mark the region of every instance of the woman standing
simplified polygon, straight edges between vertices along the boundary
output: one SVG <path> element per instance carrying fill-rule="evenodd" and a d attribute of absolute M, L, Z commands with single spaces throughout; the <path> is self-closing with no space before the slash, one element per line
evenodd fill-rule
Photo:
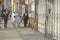
<path fill-rule="evenodd" d="M 16 18 L 16 13 L 14 11 L 12 14 L 11 20 L 14 28 L 15 26 L 16 28 L 16 20 L 15 22 Z"/>
<path fill-rule="evenodd" d="M 16 26 L 19 27 L 21 22 L 21 18 L 22 19 L 20 14 L 19 13 L 18 11 L 16 14 L 16 20 L 15 20 L 16 22 Z"/>

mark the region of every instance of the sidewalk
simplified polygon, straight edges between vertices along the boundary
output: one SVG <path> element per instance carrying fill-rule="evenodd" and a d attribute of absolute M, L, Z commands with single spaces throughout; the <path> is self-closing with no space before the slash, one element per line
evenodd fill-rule
<path fill-rule="evenodd" d="M 46 40 L 46 39 L 43 34 L 42 34 L 39 32 L 33 31 L 29 28 L 21 28 L 17 29 L 19 34 L 21 37 L 22 38 L 24 39 L 22 40 Z"/>
<path fill-rule="evenodd" d="M 0 30 L 0 40 L 46 40 L 46 39 L 43 34 L 42 34 L 39 32 L 33 31 L 29 28 L 15 28 L 10 24 L 9 23 L 7 29 Z"/>

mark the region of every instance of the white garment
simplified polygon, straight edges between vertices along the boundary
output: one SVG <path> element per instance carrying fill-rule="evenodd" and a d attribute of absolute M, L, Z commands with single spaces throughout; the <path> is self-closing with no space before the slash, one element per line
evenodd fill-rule
<path fill-rule="evenodd" d="M 19 27 L 20 23 L 21 23 L 21 19 L 20 15 L 16 13 L 16 21 L 15 19 L 17 27 Z"/>
<path fill-rule="evenodd" d="M 16 22 L 15 19 L 17 19 L 13 17 L 17 15 L 14 13 L 12 13 L 11 22 L 14 28 L 15 26 L 16 28 Z"/>
<path fill-rule="evenodd" d="M 12 13 L 11 21 L 15 21 L 14 15 L 15 16 L 17 15 L 14 13 Z"/>
<path fill-rule="evenodd" d="M 8 19 L 11 19 L 11 11 L 8 16 Z"/>
<path fill-rule="evenodd" d="M 7 16 L 7 13 L 4 12 L 3 14 L 6 16 Z"/>

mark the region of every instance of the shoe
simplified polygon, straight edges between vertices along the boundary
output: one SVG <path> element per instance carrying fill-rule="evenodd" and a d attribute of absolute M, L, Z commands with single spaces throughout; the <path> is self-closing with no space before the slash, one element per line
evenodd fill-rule
<path fill-rule="evenodd" d="M 1 27 L 0 26 L 0 28 L 1 28 Z"/>

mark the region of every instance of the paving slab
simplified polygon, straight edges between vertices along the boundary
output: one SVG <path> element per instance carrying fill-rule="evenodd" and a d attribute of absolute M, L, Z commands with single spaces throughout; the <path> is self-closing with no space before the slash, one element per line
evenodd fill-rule
<path fill-rule="evenodd" d="M 45 37 L 45 35 L 39 32 L 34 31 L 30 28 L 23 28 L 25 27 L 21 28 L 17 28 L 13 27 L 14 26 L 10 23 L 8 23 L 8 27 L 7 28 L 2 30 L 1 28 L 0 31 L 0 40 L 47 40 Z M 4 24 L 0 25 L 3 26 L 3 25 Z"/>

